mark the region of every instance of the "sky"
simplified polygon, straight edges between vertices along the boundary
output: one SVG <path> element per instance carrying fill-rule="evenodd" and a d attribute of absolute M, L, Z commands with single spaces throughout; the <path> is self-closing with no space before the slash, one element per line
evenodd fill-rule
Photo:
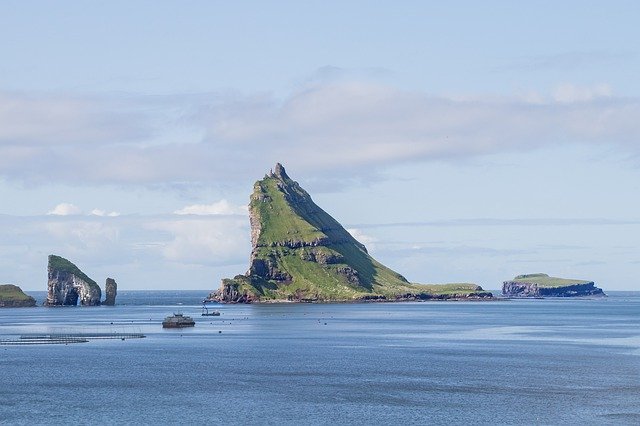
<path fill-rule="evenodd" d="M 543 272 L 556 276 L 593 280 L 605 290 L 640 290 L 640 92 L 639 3 L 631 1 L 483 1 L 268 1 L 2 1 L 0 7 L 0 280 L 29 290 L 46 290 L 48 254 L 66 256 L 100 284 L 113 276 L 121 289 L 217 289 L 221 279 L 247 271 L 250 245 L 247 205 L 252 186 L 280 161 L 318 204 L 344 225 L 377 259 L 416 283 L 475 282 L 490 290 L 517 274 Z"/>

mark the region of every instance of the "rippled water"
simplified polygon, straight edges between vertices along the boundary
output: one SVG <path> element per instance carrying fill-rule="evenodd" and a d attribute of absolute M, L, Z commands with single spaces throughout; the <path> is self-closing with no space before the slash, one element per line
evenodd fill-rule
<path fill-rule="evenodd" d="M 602 300 L 531 300 L 488 302 L 443 302 L 380 304 L 335 304 L 219 305 L 221 317 L 200 317 L 200 301 L 207 292 L 120 292 L 117 307 L 0 309 L 0 338 L 14 338 L 27 333 L 142 331 L 146 339 L 92 341 L 74 345 L 0 346 L 0 423 L 15 424 L 113 424 L 132 423 L 155 424 L 179 423 L 274 424 L 636 424 L 640 423 L 640 293 L 614 293 Z M 194 317 L 197 325 L 193 329 L 163 330 L 160 324 L 165 316 L 179 310 Z"/>

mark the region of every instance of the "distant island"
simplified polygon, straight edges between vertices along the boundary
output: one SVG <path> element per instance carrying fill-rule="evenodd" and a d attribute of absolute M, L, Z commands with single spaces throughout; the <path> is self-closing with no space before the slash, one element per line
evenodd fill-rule
<path fill-rule="evenodd" d="M 36 306 L 36 300 L 32 297 L 24 293 L 20 287 L 15 285 L 9 284 L 0 285 L 0 307 L 32 307 Z"/>
<path fill-rule="evenodd" d="M 517 275 L 513 280 L 503 282 L 502 292 L 503 296 L 510 297 L 569 297 L 592 296 L 606 296 L 602 289 L 596 287 L 593 281 L 559 278 L 550 276 L 543 273 Z"/>
<path fill-rule="evenodd" d="M 493 299 L 492 293 L 485 291 L 479 285 L 466 283 L 438 285 L 422 285 L 408 282 L 403 276 L 378 262 L 369 255 L 364 245 L 359 242 L 332 217 L 314 203 L 309 194 L 287 175 L 283 166 L 278 163 L 270 173 L 255 183 L 249 206 L 252 248 L 249 269 L 245 274 L 222 280 L 221 287 L 209 296 L 210 300 L 229 303 L 245 303 L 279 301 L 312 302 L 403 301 L 412 300 Z"/>

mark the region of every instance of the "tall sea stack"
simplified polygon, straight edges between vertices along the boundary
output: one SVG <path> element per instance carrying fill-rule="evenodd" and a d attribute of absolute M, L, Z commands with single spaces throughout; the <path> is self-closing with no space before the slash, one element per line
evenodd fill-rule
<path fill-rule="evenodd" d="M 117 293 L 117 285 L 116 281 L 112 278 L 107 278 L 105 285 L 105 300 L 102 305 L 114 306 Z"/>

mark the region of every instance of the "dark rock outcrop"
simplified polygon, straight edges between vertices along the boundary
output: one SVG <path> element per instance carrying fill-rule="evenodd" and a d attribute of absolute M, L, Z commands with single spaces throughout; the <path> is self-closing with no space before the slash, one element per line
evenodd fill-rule
<path fill-rule="evenodd" d="M 107 278 L 105 285 L 105 299 L 103 305 L 111 306 L 115 306 L 115 301 L 117 294 L 117 284 L 115 280 L 111 278 Z"/>
<path fill-rule="evenodd" d="M 567 279 L 551 277 L 546 274 L 528 274 L 526 275 L 519 275 L 512 280 L 503 282 L 502 294 L 507 297 L 532 298 L 549 297 L 564 297 L 605 296 L 603 290 L 595 286 L 595 283 L 591 281 Z"/>
<path fill-rule="evenodd" d="M 24 293 L 21 288 L 15 285 L 8 284 L 0 285 L 0 308 L 5 307 L 32 307 L 36 306 L 36 300 L 32 297 Z"/>
<path fill-rule="evenodd" d="M 241 288 L 244 280 L 245 282 L 247 277 L 240 275 L 232 279 L 223 279 L 220 290 L 217 291 L 209 295 L 208 299 L 228 303 L 251 303 L 256 300 L 255 295 L 249 294 Z"/>
<path fill-rule="evenodd" d="M 51 254 L 48 259 L 48 294 L 44 306 L 74 306 L 78 304 L 79 299 L 81 306 L 95 306 L 100 305 L 101 295 L 100 287 L 74 264 L 66 259 Z"/>

